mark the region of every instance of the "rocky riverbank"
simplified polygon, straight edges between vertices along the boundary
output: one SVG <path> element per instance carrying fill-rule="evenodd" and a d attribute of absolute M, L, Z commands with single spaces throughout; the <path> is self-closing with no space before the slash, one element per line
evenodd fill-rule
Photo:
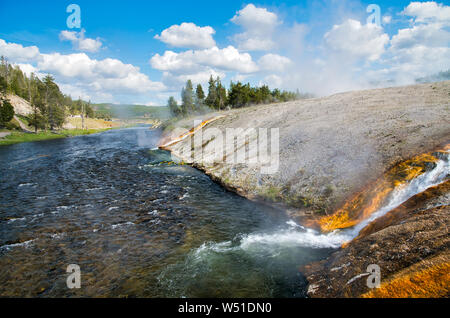
<path fill-rule="evenodd" d="M 279 128 L 279 168 L 277 172 L 269 175 L 261 173 L 260 165 L 230 164 L 222 160 L 233 155 L 238 149 L 227 147 L 224 154 L 214 154 L 219 140 L 203 140 L 201 151 L 204 157 L 216 156 L 212 163 L 192 158 L 193 151 L 187 154 L 182 151 L 191 148 L 192 138 L 185 138 L 165 148 L 185 161 L 193 164 L 227 187 L 251 199 L 280 203 L 288 207 L 291 215 L 299 219 L 305 215 L 320 215 L 331 213 L 343 205 L 345 201 L 371 183 L 383 176 L 384 172 L 401 161 L 434 149 L 450 141 L 450 127 L 448 118 L 450 103 L 450 81 L 438 83 L 343 93 L 328 97 L 244 108 L 220 113 L 221 117 L 208 124 L 208 128 L 216 128 L 224 132 L 228 128 Z M 178 121 L 177 127 L 190 130 L 194 125 L 194 119 Z M 177 137 L 181 134 L 175 129 L 166 137 L 166 141 Z M 210 114 L 199 119 L 212 119 L 219 114 Z"/>
<path fill-rule="evenodd" d="M 358 237 L 324 261 L 311 264 L 300 269 L 306 276 L 309 283 L 308 296 L 313 297 L 450 297 L 450 238 L 449 234 L 450 218 L 450 180 L 413 197 L 402 205 L 374 221 L 361 231 Z M 370 289 L 367 285 L 367 268 L 371 263 L 380 266 L 381 282 L 380 288 Z"/>
<path fill-rule="evenodd" d="M 224 132 L 228 128 L 279 128 L 279 170 L 272 174 L 261 174 L 261 166 L 227 163 L 226 158 L 234 155 L 238 148 L 225 146 L 225 152 L 217 156 L 215 152 L 219 139 L 209 137 L 203 140 L 200 149 L 196 149 L 193 139 L 201 130 L 196 129 L 193 118 L 182 120 L 165 136 L 163 148 L 171 151 L 176 156 L 202 170 L 227 188 L 253 200 L 260 200 L 285 208 L 290 216 L 300 222 L 330 230 L 352 226 L 361 220 L 357 218 L 336 224 L 328 221 L 355 198 L 357 202 L 367 201 L 376 208 L 375 200 L 383 199 L 392 188 L 423 173 L 435 163 L 439 155 L 430 152 L 443 147 L 450 141 L 449 109 L 450 105 L 450 81 L 429 84 L 343 93 L 328 97 L 277 104 L 258 106 L 206 115 L 195 120 L 203 121 L 203 125 Z M 449 243 L 448 238 L 449 181 L 415 196 L 403 205 L 371 223 L 361 231 L 358 237 L 324 261 L 301 268 L 310 283 L 309 297 L 343 297 L 448 296 Z M 378 264 L 382 272 L 382 288 L 369 290 L 366 284 L 366 269 L 369 264 Z M 368 189 L 380 194 L 359 200 L 359 195 Z M 205 161 L 191 155 L 201 149 L 203 156 L 214 160 Z M 246 159 L 253 158 L 251 152 Z M 322 225 L 325 219 L 328 227 Z M 252 141 L 250 137 L 246 145 Z"/>

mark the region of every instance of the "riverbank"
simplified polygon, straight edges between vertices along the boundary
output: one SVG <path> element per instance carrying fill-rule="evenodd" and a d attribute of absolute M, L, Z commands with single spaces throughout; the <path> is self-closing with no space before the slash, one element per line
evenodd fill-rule
<path fill-rule="evenodd" d="M 448 158 L 442 157 L 450 140 L 450 127 L 448 119 L 450 112 L 450 81 L 437 83 L 343 93 L 327 97 L 279 104 L 249 107 L 196 118 L 225 135 L 226 128 L 279 128 L 279 169 L 271 175 L 261 174 L 261 165 L 229 163 L 225 159 L 234 157 L 239 148 L 225 146 L 224 153 L 215 153 L 222 139 L 207 136 L 197 148 L 193 140 L 199 132 L 193 118 L 174 123 L 174 129 L 163 138 L 160 146 L 185 162 L 190 163 L 230 190 L 250 199 L 284 207 L 290 217 L 304 225 L 314 227 L 327 233 L 337 230 L 346 234 L 373 214 L 383 212 L 384 206 L 397 191 L 421 176 L 433 175 L 433 169 L 446 162 L 438 180 L 448 180 Z M 331 257 L 317 264 L 301 268 L 309 280 L 309 297 L 391 297 L 402 296 L 441 297 L 448 294 L 448 286 L 443 287 L 440 281 L 449 282 L 445 269 L 449 267 L 448 242 L 448 224 L 449 189 L 445 186 L 440 206 L 428 206 L 421 210 L 418 203 L 394 223 L 389 217 L 381 218 L 375 233 L 347 244 Z M 367 276 L 366 269 L 371 263 L 381 266 L 383 290 L 370 291 L 365 283 Z M 420 186 L 409 191 L 418 195 L 425 190 Z M 201 153 L 207 161 L 194 157 L 193 153 Z M 256 159 L 255 153 L 248 153 L 247 160 Z M 402 285 L 397 295 L 392 286 Z M 412 285 L 411 280 L 421 278 L 421 282 Z M 325 237 L 330 239 L 338 237 L 331 233 Z M 179 137 L 182 129 L 190 131 Z M 404 202 L 402 198 L 391 210 Z M 243 147 L 253 142 L 251 137 Z M 404 194 L 404 200 L 408 199 L 409 192 Z M 433 287 L 423 288 L 429 282 Z"/>
<path fill-rule="evenodd" d="M 340 249 L 325 260 L 307 265 L 300 270 L 306 275 L 309 284 L 308 297 L 364 297 L 368 298 L 379 297 L 450 297 L 450 279 L 449 275 L 450 259 L 449 245 L 450 209 L 449 200 L 450 180 L 413 197 L 400 206 L 374 221 L 361 231 L 359 235 L 344 248 Z M 380 267 L 381 283 L 380 288 L 369 288 L 367 284 L 368 275 L 367 268 L 371 264 L 375 264 Z"/>
<path fill-rule="evenodd" d="M 54 132 L 46 132 L 30 133 L 13 131 L 8 135 L 0 139 L 0 146 L 10 145 L 13 144 L 25 142 L 29 142 L 46 140 L 64 138 L 73 137 L 82 135 L 86 135 L 103 132 L 112 129 L 110 128 L 105 128 L 101 129 L 79 129 L 61 130 Z"/>
<path fill-rule="evenodd" d="M 383 176 L 389 168 L 416 155 L 434 150 L 450 141 L 450 126 L 447 116 L 450 112 L 450 81 L 438 83 L 343 93 L 327 97 L 277 104 L 261 105 L 206 115 L 198 118 L 185 119 L 173 124 L 173 128 L 163 138 L 162 144 L 178 138 L 181 131 L 193 130 L 195 120 L 205 121 L 220 115 L 218 119 L 208 124 L 208 128 L 219 129 L 224 135 L 227 128 L 279 128 L 279 168 L 272 174 L 261 173 L 261 163 L 249 153 L 248 160 L 256 159 L 257 163 L 252 165 L 223 162 L 226 158 L 233 157 L 239 149 L 227 146 L 223 155 L 215 153 L 221 139 L 210 138 L 202 143 L 200 149 L 191 148 L 192 135 L 164 147 L 185 162 L 191 163 L 227 187 L 252 200 L 261 200 L 286 206 L 292 217 L 300 221 L 305 216 L 330 214 L 341 206 L 350 198 Z M 195 151 L 201 153 L 208 162 L 192 157 Z"/>

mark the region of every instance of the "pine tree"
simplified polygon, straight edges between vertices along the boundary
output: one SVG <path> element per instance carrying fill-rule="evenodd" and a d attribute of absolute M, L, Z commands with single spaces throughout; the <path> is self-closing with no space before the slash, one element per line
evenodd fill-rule
<path fill-rule="evenodd" d="M 3 125 L 4 125 L 13 119 L 14 115 L 14 109 L 9 100 L 5 98 L 0 100 L 0 124 Z"/>
<path fill-rule="evenodd" d="M 171 96 L 168 101 L 168 105 L 171 115 L 175 117 L 179 116 L 181 112 L 176 101 L 174 97 Z"/>
<path fill-rule="evenodd" d="M 227 101 L 227 93 L 226 89 L 222 84 L 220 78 L 221 77 L 217 77 L 216 82 L 216 99 L 214 104 L 214 108 L 221 110 L 225 109 Z"/>
<path fill-rule="evenodd" d="M 193 113 L 194 109 L 194 94 L 192 82 L 191 80 L 188 80 L 184 89 L 182 89 L 182 111 L 185 116 L 191 113 Z"/>
<path fill-rule="evenodd" d="M 209 84 L 208 91 L 208 96 L 206 97 L 205 104 L 211 108 L 214 108 L 217 96 L 217 92 L 216 83 L 211 74 L 208 84 Z"/>
<path fill-rule="evenodd" d="M 7 84 L 6 80 L 2 75 L 0 78 L 0 93 L 2 94 L 6 94 L 7 88 Z"/>
<path fill-rule="evenodd" d="M 198 84 L 196 88 L 196 96 L 195 107 L 197 111 L 201 111 L 202 110 L 205 103 L 205 94 L 201 85 L 202 84 Z"/>

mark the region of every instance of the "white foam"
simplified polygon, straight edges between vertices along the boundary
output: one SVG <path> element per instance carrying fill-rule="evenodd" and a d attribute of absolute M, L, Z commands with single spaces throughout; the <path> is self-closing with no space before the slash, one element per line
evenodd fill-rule
<path fill-rule="evenodd" d="M 325 234 L 319 232 L 312 229 L 307 229 L 291 220 L 286 222 L 288 228 L 285 227 L 276 231 L 269 233 L 254 233 L 238 236 L 235 241 L 213 242 L 208 242 L 203 244 L 194 251 L 195 258 L 201 258 L 208 255 L 208 253 L 224 253 L 242 250 L 248 253 L 269 252 L 270 255 L 275 256 L 279 255 L 279 251 L 284 248 L 296 248 L 300 247 L 313 248 L 338 248 L 344 243 L 349 241 L 358 235 L 360 230 L 375 219 L 380 217 L 399 206 L 413 196 L 441 183 L 447 179 L 450 173 L 450 168 L 449 155 L 447 155 L 447 160 L 439 160 L 434 169 L 425 173 L 414 179 L 409 183 L 395 189 L 390 195 L 386 204 L 368 218 L 364 220 L 354 227 L 346 230 L 337 230 L 333 232 Z"/>
<path fill-rule="evenodd" d="M 18 221 L 25 221 L 26 219 L 26 217 L 21 217 L 23 218 L 12 218 L 8 220 L 8 223 L 12 223 Z"/>
<path fill-rule="evenodd" d="M 26 248 L 30 246 L 35 240 L 36 239 L 31 239 L 33 240 L 23 241 L 25 242 L 11 244 L 0 246 L 0 249 L 10 250 L 11 248 L 18 247 L 22 247 Z"/>
<path fill-rule="evenodd" d="M 115 224 L 111 226 L 113 230 L 114 229 L 119 228 L 123 226 L 135 225 L 134 223 L 130 222 L 127 222 L 123 223 Z"/>
<path fill-rule="evenodd" d="M 209 242 L 203 243 L 200 247 L 195 250 L 194 255 L 195 259 L 201 259 L 211 253 L 227 253 L 241 250 L 247 253 L 254 254 L 262 253 L 265 255 L 269 254 L 272 257 L 277 257 L 282 249 L 291 248 L 338 248 L 343 243 L 349 240 L 349 236 L 342 233 L 334 232 L 326 234 L 322 234 L 311 229 L 303 230 L 302 227 L 291 220 L 289 221 L 290 228 L 279 230 L 272 233 L 255 233 L 244 235 L 237 237 L 234 243 L 231 241 L 217 242 Z"/>
<path fill-rule="evenodd" d="M 241 248 L 245 250 L 249 250 L 265 246 L 270 248 L 279 246 L 286 247 L 299 247 L 322 248 L 337 248 L 341 246 L 341 244 L 349 240 L 349 236 L 338 232 L 334 232 L 326 234 L 322 234 L 311 229 L 304 231 L 289 230 L 280 231 L 270 234 L 249 234 L 242 239 Z"/>
<path fill-rule="evenodd" d="M 34 186 L 36 184 L 34 183 L 22 183 L 24 184 L 19 184 L 18 187 L 30 186 Z"/>

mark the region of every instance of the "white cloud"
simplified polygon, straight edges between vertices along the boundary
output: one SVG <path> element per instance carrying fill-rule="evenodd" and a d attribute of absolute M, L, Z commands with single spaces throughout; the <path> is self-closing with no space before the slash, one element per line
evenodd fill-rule
<path fill-rule="evenodd" d="M 116 95 L 145 94 L 167 90 L 163 82 L 151 81 L 148 76 L 142 73 L 138 67 L 130 64 L 126 64 L 121 61 L 116 59 L 108 58 L 101 60 L 91 59 L 86 53 L 62 54 L 58 53 L 44 54 L 39 53 L 39 49 L 35 46 L 27 47 L 13 43 L 7 43 L 0 38 L 0 55 L 4 55 L 13 63 L 17 65 L 27 74 L 33 72 L 40 76 L 45 73 L 49 73 L 53 75 L 64 93 L 69 93 L 73 98 L 78 98 L 78 96 L 95 98 L 102 101 L 112 101 Z M 28 63 L 17 63 L 24 61 Z"/>
<path fill-rule="evenodd" d="M 8 58 L 12 62 L 27 62 L 35 60 L 39 58 L 40 54 L 39 49 L 35 46 L 25 47 L 19 44 L 13 43 L 8 43 L 1 39 L 0 40 L 0 55 Z"/>
<path fill-rule="evenodd" d="M 209 68 L 205 68 L 195 73 L 179 74 L 173 74 L 169 72 L 164 72 L 162 80 L 165 85 L 172 88 L 177 89 L 185 84 L 189 78 L 194 84 L 200 84 L 205 85 L 212 75 L 214 79 L 215 78 L 220 77 L 221 81 L 226 77 L 226 73 Z"/>
<path fill-rule="evenodd" d="M 237 74 L 235 75 L 230 79 L 234 82 L 243 82 L 247 80 L 248 76 L 249 75 Z"/>
<path fill-rule="evenodd" d="M 270 87 L 271 88 L 278 88 L 282 87 L 283 83 L 283 79 L 279 76 L 274 74 L 270 75 L 269 75 L 263 78 L 263 80 L 259 82 L 259 86 L 266 85 Z"/>
<path fill-rule="evenodd" d="M 333 26 L 332 30 L 326 33 L 324 37 L 326 42 L 331 49 L 335 51 L 344 53 L 348 57 L 352 57 L 366 59 L 373 61 L 379 58 L 385 51 L 385 47 L 389 42 L 389 36 L 383 32 L 382 28 L 374 24 L 370 24 L 362 25 L 358 20 L 348 19 L 342 24 Z"/>
<path fill-rule="evenodd" d="M 281 72 L 286 70 L 288 66 L 292 64 L 292 62 L 289 58 L 275 54 L 270 53 L 263 56 L 259 59 L 258 64 L 260 69 L 266 71 L 272 71 Z"/>
<path fill-rule="evenodd" d="M 258 8 L 252 4 L 248 4 L 246 7 L 239 11 L 237 13 L 231 20 L 232 22 L 245 28 L 246 29 L 259 29 L 259 32 L 269 31 L 275 26 L 279 23 L 277 15 L 269 11 L 265 8 Z"/>
<path fill-rule="evenodd" d="M 269 50 L 274 47 L 275 43 L 272 39 L 272 35 L 276 27 L 280 22 L 276 14 L 267 10 L 266 8 L 259 8 L 252 4 L 248 4 L 245 8 L 237 12 L 235 16 L 230 21 L 240 26 L 244 29 L 244 32 L 234 36 L 234 40 L 237 42 L 240 49 L 252 51 L 255 50 Z"/>
<path fill-rule="evenodd" d="M 237 49 L 231 46 L 221 49 L 215 47 L 203 50 L 191 50 L 180 53 L 176 53 L 172 51 L 167 51 L 162 55 L 156 54 L 149 60 L 153 68 L 163 71 L 167 71 L 183 73 L 190 72 L 197 70 L 200 66 L 216 68 L 223 70 L 236 71 L 243 73 L 250 73 L 255 72 L 259 69 L 256 64 L 252 59 L 251 55 L 247 53 L 240 53 Z"/>
<path fill-rule="evenodd" d="M 421 24 L 410 28 L 398 30 L 398 34 L 394 35 L 391 41 L 392 47 L 394 49 L 401 49 L 413 47 L 417 45 L 422 45 L 428 47 L 445 47 L 450 45 L 450 33 L 444 29 L 438 24 Z"/>
<path fill-rule="evenodd" d="M 71 41 L 74 48 L 80 51 L 84 51 L 94 53 L 99 51 L 102 45 L 100 38 L 95 39 L 87 38 L 85 36 L 85 31 L 83 28 L 80 32 L 70 31 L 61 31 L 59 37 L 61 41 Z"/>
<path fill-rule="evenodd" d="M 172 46 L 177 47 L 202 49 L 214 47 L 215 46 L 215 42 L 213 38 L 213 34 L 215 34 L 215 30 L 209 26 L 204 27 L 200 27 L 192 23 L 183 23 L 180 25 L 174 25 L 162 31 L 160 35 L 156 35 L 154 38 Z"/>
<path fill-rule="evenodd" d="M 375 76 L 379 76 L 383 79 L 393 79 L 399 84 L 407 84 L 414 83 L 415 79 L 450 69 L 450 32 L 446 29 L 450 21 L 450 6 L 446 6 L 432 2 L 413 2 L 405 8 L 402 14 L 415 17 L 410 28 L 400 29 L 397 34 L 392 37 L 391 44 L 384 61 L 386 67 L 380 71 L 375 71 L 371 72 Z"/>
<path fill-rule="evenodd" d="M 251 36 L 247 33 L 242 33 L 234 36 L 234 40 L 238 43 L 239 49 L 246 51 L 268 51 L 274 47 L 275 43 L 272 39 L 268 38 L 258 37 L 253 37 Z"/>
<path fill-rule="evenodd" d="M 26 63 L 28 64 L 19 63 L 14 64 L 19 67 L 23 73 L 27 76 L 29 76 L 33 73 L 35 73 L 36 76 L 38 72 L 38 71 L 33 65 Z"/>
<path fill-rule="evenodd" d="M 138 67 L 129 64 L 125 64 L 118 60 L 109 58 L 102 60 L 97 60 L 89 58 L 85 53 L 80 53 L 65 55 L 56 53 L 50 54 L 42 54 L 42 60 L 37 63 L 39 70 L 55 74 L 60 80 L 69 82 L 74 80 L 85 81 L 85 85 L 91 89 L 97 91 L 103 90 L 111 92 L 132 93 L 142 93 L 150 91 L 155 91 L 164 89 L 164 85 L 159 82 L 154 82 L 149 79 L 147 75 L 141 73 Z"/>
<path fill-rule="evenodd" d="M 426 2 L 411 2 L 405 9 L 402 13 L 408 16 L 415 17 L 415 23 L 432 22 L 442 22 L 448 25 L 450 24 L 450 6 L 448 6 L 431 1 Z"/>
<path fill-rule="evenodd" d="M 392 16 L 388 15 L 384 15 L 386 16 L 383 16 L 382 20 L 383 24 L 390 24 L 392 21 Z"/>

